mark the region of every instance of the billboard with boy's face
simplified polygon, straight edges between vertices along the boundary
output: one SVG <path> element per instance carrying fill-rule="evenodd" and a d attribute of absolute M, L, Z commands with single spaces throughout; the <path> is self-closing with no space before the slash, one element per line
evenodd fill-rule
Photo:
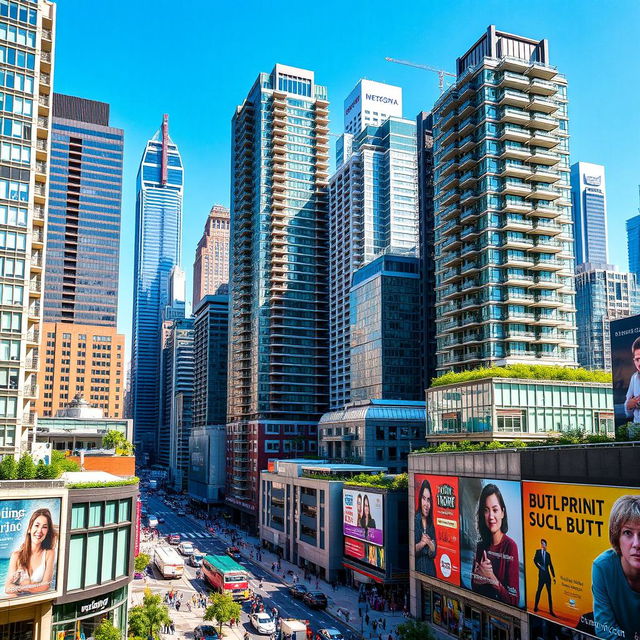
<path fill-rule="evenodd" d="M 640 315 L 631 317 L 614 320 L 610 324 L 611 356 L 612 360 L 613 396 L 616 427 L 631 422 L 640 423 Z"/>

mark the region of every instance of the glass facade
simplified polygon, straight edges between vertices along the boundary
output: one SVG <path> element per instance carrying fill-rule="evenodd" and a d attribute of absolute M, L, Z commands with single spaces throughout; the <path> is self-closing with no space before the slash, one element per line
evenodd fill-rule
<path fill-rule="evenodd" d="M 78 98 L 54 94 L 54 111 L 52 135 L 50 201 L 46 253 L 46 267 L 47 285 L 44 297 L 44 320 L 51 322 L 72 322 L 82 324 L 116 326 L 117 308 L 120 228 L 124 131 L 108 127 L 108 105 Z"/>
<path fill-rule="evenodd" d="M 172 268 L 180 263 L 181 252 L 183 184 L 183 167 L 178 149 L 168 136 L 168 119 L 166 115 L 162 127 L 147 144 L 140 164 L 137 179 L 136 216 L 136 234 L 131 375 L 131 403 L 134 422 L 134 437 L 140 454 L 155 458 L 158 441 L 160 389 L 158 372 L 160 368 L 162 312 L 169 301 L 169 278 Z"/>
<path fill-rule="evenodd" d="M 640 215 L 636 215 L 626 221 L 628 253 L 629 271 L 637 276 L 637 278 L 640 277 Z"/>

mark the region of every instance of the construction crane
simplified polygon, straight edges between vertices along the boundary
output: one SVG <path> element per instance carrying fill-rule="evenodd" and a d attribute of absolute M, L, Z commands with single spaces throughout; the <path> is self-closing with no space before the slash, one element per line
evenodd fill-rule
<path fill-rule="evenodd" d="M 389 57 L 385 57 L 385 60 L 391 62 L 405 65 L 433 72 L 438 74 L 439 80 L 439 85 L 440 93 L 443 93 L 445 89 L 444 82 L 444 77 L 447 76 L 455 78 L 457 76 L 450 72 L 433 67 L 428 65 L 420 64 L 408 61 L 396 59 Z"/>

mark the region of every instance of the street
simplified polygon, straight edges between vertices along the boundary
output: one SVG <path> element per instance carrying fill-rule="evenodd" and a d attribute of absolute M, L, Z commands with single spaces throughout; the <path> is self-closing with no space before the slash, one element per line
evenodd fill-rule
<path fill-rule="evenodd" d="M 335 628 L 346 637 L 353 632 L 343 622 L 322 611 L 312 610 L 300 601 L 291 597 L 286 586 L 257 563 L 243 556 L 239 563 L 247 569 L 251 577 L 250 585 L 254 592 L 260 594 L 263 598 L 266 611 L 270 611 L 273 606 L 277 607 L 280 617 L 310 620 L 314 632 L 322 628 Z M 160 541 L 170 533 L 175 532 L 181 534 L 181 539 L 191 541 L 196 548 L 206 554 L 224 554 L 229 543 L 221 537 L 212 534 L 205 530 L 204 523 L 191 515 L 179 516 L 158 497 L 147 493 L 145 499 L 148 514 L 153 514 L 166 520 L 159 525 Z M 148 585 L 154 592 L 165 592 L 172 588 L 184 592 L 184 601 L 189 600 L 194 592 L 206 591 L 203 581 L 195 578 L 196 569 L 185 564 L 185 573 L 180 580 L 166 580 L 160 577 L 154 567 L 154 578 L 149 578 Z M 193 628 L 202 622 L 203 609 L 198 609 L 188 612 L 183 608 L 179 613 L 171 608 L 170 613 L 176 625 L 176 637 L 193 638 Z M 257 634 L 249 623 L 248 612 L 248 604 L 244 604 L 240 627 L 232 630 L 233 634 L 241 639 L 247 630 L 252 638 L 268 638 Z M 132 586 L 132 597 L 135 604 L 139 603 L 145 584 L 143 580 L 135 580 Z M 319 590 L 323 591 L 331 603 L 331 586 L 320 580 Z M 192 626 L 188 629 L 189 619 L 193 620 Z M 260 578 L 263 582 L 263 588 L 259 588 Z M 229 635 L 229 629 L 225 626 L 225 634 Z"/>

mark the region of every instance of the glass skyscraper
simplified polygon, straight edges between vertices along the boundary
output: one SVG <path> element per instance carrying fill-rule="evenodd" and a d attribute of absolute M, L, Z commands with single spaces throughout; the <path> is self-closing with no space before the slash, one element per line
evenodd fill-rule
<path fill-rule="evenodd" d="M 70 322 L 78 324 L 116 326 L 117 309 L 122 175 L 124 131 L 109 126 L 109 104 L 58 94 L 54 94 L 50 196 L 46 253 L 46 288 L 44 296 L 44 321 L 49 322 Z"/>
<path fill-rule="evenodd" d="M 162 313 L 169 299 L 169 277 L 173 267 L 180 264 L 183 196 L 183 167 L 178 149 L 168 135 L 168 116 L 165 115 L 160 129 L 147 144 L 141 160 L 137 178 L 133 321 L 131 374 L 132 414 L 134 421 L 134 436 L 139 452 L 154 458 L 158 441 L 160 392 L 159 383 Z"/>
<path fill-rule="evenodd" d="M 629 271 L 639 277 L 640 277 L 640 215 L 636 215 L 626 221 L 626 226 L 628 253 Z"/>
<path fill-rule="evenodd" d="M 271 73 L 261 73 L 241 106 L 237 108 L 232 125 L 232 142 L 230 324 L 227 443 L 227 501 L 251 523 L 257 522 L 259 471 L 267 467 L 268 460 L 291 456 L 290 451 L 316 453 L 317 420 L 327 407 L 327 261 L 328 255 L 326 188 L 328 177 L 328 105 L 326 88 L 316 84 L 312 71 L 277 64 Z"/>

